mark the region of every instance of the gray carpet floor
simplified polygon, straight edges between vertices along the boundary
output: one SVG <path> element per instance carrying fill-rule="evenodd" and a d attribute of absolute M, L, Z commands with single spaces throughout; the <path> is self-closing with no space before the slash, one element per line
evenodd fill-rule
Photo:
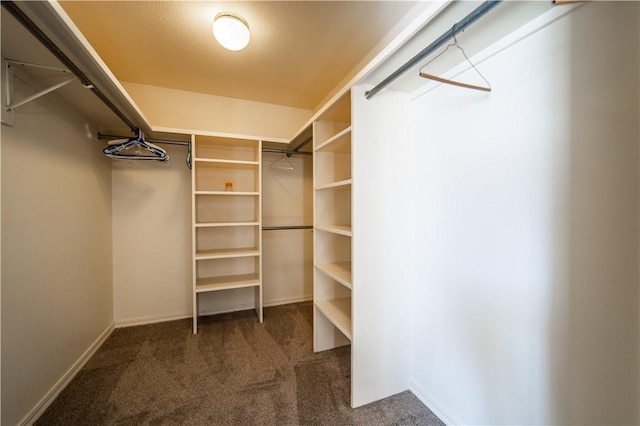
<path fill-rule="evenodd" d="M 350 347 L 345 347 L 314 354 L 312 350 L 312 306 L 310 302 L 265 308 L 265 322 L 260 324 L 253 310 L 200 318 L 199 334 L 192 335 L 191 319 L 117 329 L 39 419 L 36 425 L 323 425 L 444 425 L 409 391 L 356 409 L 350 408 Z"/>

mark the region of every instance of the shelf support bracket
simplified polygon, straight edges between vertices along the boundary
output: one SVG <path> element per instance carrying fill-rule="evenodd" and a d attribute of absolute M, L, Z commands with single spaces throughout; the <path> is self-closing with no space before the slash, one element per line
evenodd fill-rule
<path fill-rule="evenodd" d="M 6 75 L 7 77 L 5 82 L 6 86 L 6 91 L 5 108 L 7 112 L 11 112 L 13 110 L 60 88 L 65 86 L 74 81 L 78 78 L 73 76 L 25 98 L 12 103 L 11 92 L 12 74 L 13 76 L 12 66 L 19 66 L 28 67 L 51 70 L 67 74 L 70 74 L 70 71 L 65 69 L 17 61 L 6 59 L 4 59 Z"/>

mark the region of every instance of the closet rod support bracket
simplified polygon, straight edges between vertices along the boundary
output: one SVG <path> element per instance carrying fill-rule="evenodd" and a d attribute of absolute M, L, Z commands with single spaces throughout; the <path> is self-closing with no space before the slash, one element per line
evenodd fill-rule
<path fill-rule="evenodd" d="M 5 111 L 10 112 L 19 107 L 24 105 L 45 95 L 65 86 L 79 78 L 73 76 L 66 79 L 27 97 L 21 100 L 12 103 L 12 96 L 11 98 L 13 76 L 12 65 L 17 65 L 36 68 L 51 70 L 64 73 L 71 73 L 67 70 L 48 66 L 4 59 L 6 75 L 5 88 L 6 92 L 5 105 Z"/>

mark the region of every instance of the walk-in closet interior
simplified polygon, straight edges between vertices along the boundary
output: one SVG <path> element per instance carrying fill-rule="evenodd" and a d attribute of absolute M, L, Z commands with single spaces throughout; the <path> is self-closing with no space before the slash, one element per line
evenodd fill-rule
<path fill-rule="evenodd" d="M 270 323 L 264 307 L 302 302 L 313 306 L 313 335 L 307 346 L 317 354 L 348 346 L 351 358 L 348 406 L 354 409 L 408 390 L 446 424 L 640 424 L 640 3 L 623 1 L 420 1 L 94 2 L 2 1 L 1 252 L 1 424 L 33 424 L 116 329 L 176 320 L 190 321 L 183 338 L 195 338 L 206 316 L 247 310 L 262 327 Z M 231 14 L 250 29 L 249 45 L 241 50 L 225 50 L 210 31 L 215 17 Z"/>

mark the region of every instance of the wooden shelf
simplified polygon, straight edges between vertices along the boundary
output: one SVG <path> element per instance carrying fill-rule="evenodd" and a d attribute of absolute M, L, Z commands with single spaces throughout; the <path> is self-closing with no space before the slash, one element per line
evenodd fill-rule
<path fill-rule="evenodd" d="M 195 196 L 196 195 L 204 195 L 227 196 L 259 196 L 260 194 L 259 192 L 255 192 L 225 191 L 194 191 Z"/>
<path fill-rule="evenodd" d="M 347 189 L 352 183 L 352 179 L 348 179 L 340 181 L 320 185 L 313 189 L 317 190 L 336 189 Z"/>
<path fill-rule="evenodd" d="M 227 222 L 205 223 L 196 223 L 195 226 L 196 228 L 203 227 L 222 227 L 245 226 L 259 226 L 260 224 L 259 222 L 255 221 L 253 222 Z"/>
<path fill-rule="evenodd" d="M 332 263 L 321 263 L 315 265 L 317 269 L 321 271 L 328 276 L 350 289 L 352 289 L 352 281 L 351 262 L 336 262 Z"/>
<path fill-rule="evenodd" d="M 228 276 L 205 278 L 198 278 L 196 281 L 196 293 L 208 292 L 242 288 L 260 286 L 260 277 L 256 274 L 245 274 L 243 275 Z"/>
<path fill-rule="evenodd" d="M 344 299 L 339 299 L 319 301 L 315 301 L 314 304 L 321 313 L 351 341 L 351 298 L 342 298 Z"/>
<path fill-rule="evenodd" d="M 351 126 L 349 126 L 315 148 L 314 152 L 327 152 L 347 154 L 351 154 L 351 140 L 350 138 Z"/>
<path fill-rule="evenodd" d="M 260 255 L 260 251 L 256 248 L 249 248 L 247 249 L 225 249 L 205 250 L 197 251 L 195 257 L 196 260 L 221 259 L 229 258 L 248 257 L 254 257 Z"/>
<path fill-rule="evenodd" d="M 330 225 L 316 225 L 313 229 L 320 231 L 328 232 L 340 235 L 351 237 L 352 235 L 352 231 L 350 226 Z"/>
<path fill-rule="evenodd" d="M 217 159 L 205 158 L 194 158 L 194 163 L 199 163 L 200 166 L 208 167 L 231 168 L 239 168 L 243 167 L 248 168 L 254 168 L 259 166 L 260 162 L 256 161 L 234 160 Z"/>

